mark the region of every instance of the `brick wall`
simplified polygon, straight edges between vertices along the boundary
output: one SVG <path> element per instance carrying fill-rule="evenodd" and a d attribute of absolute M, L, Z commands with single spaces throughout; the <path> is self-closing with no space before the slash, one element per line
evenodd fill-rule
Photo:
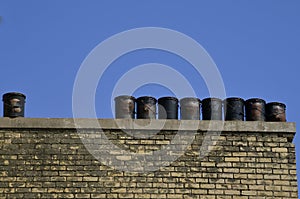
<path fill-rule="evenodd" d="M 195 135 L 193 142 L 177 160 L 155 171 L 141 172 L 131 172 L 114 169 L 111 165 L 105 165 L 93 157 L 84 145 L 71 120 L 63 119 L 16 119 L 0 118 L 0 198 L 176 198 L 231 199 L 235 198 L 246 199 L 275 198 L 297 198 L 297 186 L 295 156 L 295 149 L 292 141 L 295 131 L 295 125 L 291 123 L 230 122 L 225 122 L 224 130 L 220 136 L 216 136 L 212 131 L 206 134 L 207 122 L 199 120 L 199 127 Z M 190 132 L 190 130 L 176 131 L 179 121 L 169 121 L 161 131 L 149 138 L 141 136 L 147 133 L 143 128 L 137 129 L 125 127 L 118 127 L 114 120 L 103 120 L 105 135 L 116 145 L 133 153 L 147 153 L 160 150 L 165 146 L 170 144 L 175 135 L 182 133 L 182 142 Z M 206 157 L 200 158 L 199 152 L 204 136 L 209 135 L 216 143 Z M 134 157 L 122 156 L 118 150 L 112 150 L 107 152 L 114 158 L 129 161 Z M 82 132 L 98 135 L 99 129 L 94 128 L 81 129 Z M 153 157 L 152 161 L 158 164 L 168 159 Z M 124 133 L 122 128 L 129 129 L 134 136 Z M 121 124 L 125 125 L 130 122 L 126 120 Z M 176 154 L 173 149 L 168 155 Z"/>

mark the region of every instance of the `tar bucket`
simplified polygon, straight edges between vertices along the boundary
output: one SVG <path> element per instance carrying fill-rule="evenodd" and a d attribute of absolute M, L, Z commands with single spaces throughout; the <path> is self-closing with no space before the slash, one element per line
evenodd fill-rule
<path fill-rule="evenodd" d="M 191 97 L 186 97 L 188 98 L 182 98 L 180 101 L 180 118 L 183 120 L 200 120 L 200 99 Z"/>
<path fill-rule="evenodd" d="M 158 118 L 161 119 L 178 119 L 178 99 L 174 97 L 163 97 L 158 99 Z"/>
<path fill-rule="evenodd" d="M 257 98 L 252 98 L 247 100 L 246 99 L 245 104 L 246 120 L 249 121 L 264 121 L 266 120 L 265 115 L 265 107 L 266 103 L 265 100 Z"/>
<path fill-rule="evenodd" d="M 135 115 L 135 99 L 133 96 L 121 95 L 123 96 L 119 96 L 114 99 L 115 101 L 115 117 L 118 118 L 129 118 L 134 119 Z"/>
<path fill-rule="evenodd" d="M 222 100 L 218 98 L 206 98 L 202 100 L 202 119 L 205 120 L 222 120 Z"/>
<path fill-rule="evenodd" d="M 2 97 L 3 103 L 4 117 L 24 117 L 25 109 L 25 101 L 26 97 L 24 94 L 15 92 L 11 92 L 3 95 L 3 99 Z"/>
<path fill-rule="evenodd" d="M 271 121 L 286 122 L 286 105 L 282 103 L 276 102 L 266 103 L 266 119 L 267 121 Z"/>
<path fill-rule="evenodd" d="M 153 97 L 147 96 L 144 96 L 137 98 L 137 119 L 156 119 L 156 104 L 157 100 Z"/>
<path fill-rule="evenodd" d="M 244 101 L 242 98 L 238 98 L 232 97 L 233 98 L 228 98 L 223 101 L 224 105 L 224 116 L 225 120 L 238 120 L 243 121 L 244 119 Z"/>

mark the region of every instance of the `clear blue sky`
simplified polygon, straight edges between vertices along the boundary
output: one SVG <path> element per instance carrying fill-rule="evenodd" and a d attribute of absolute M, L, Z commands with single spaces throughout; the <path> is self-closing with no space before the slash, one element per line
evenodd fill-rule
<path fill-rule="evenodd" d="M 11 91 L 18 91 L 27 94 L 26 117 L 72 117 L 72 93 L 74 81 L 81 64 L 90 51 L 102 41 L 115 34 L 129 29 L 143 27 L 163 27 L 182 32 L 199 42 L 208 52 L 218 67 L 224 82 L 227 96 L 237 96 L 247 99 L 253 97 L 259 97 L 268 101 L 277 101 L 284 102 L 287 106 L 287 120 L 293 122 L 300 123 L 299 115 L 300 111 L 299 101 L 300 43 L 300 2 L 296 0 L 283 1 L 276 0 L 254 1 L 198 1 L 107 1 L 26 1 L 0 0 L 0 15 L 2 19 L 0 26 L 0 94 Z M 114 62 L 98 85 L 96 96 L 97 117 L 112 118 L 110 107 L 112 90 L 118 79 L 127 71 L 136 65 L 154 62 L 170 65 L 184 75 L 189 76 L 193 86 L 198 88 L 196 92 L 200 99 L 208 96 L 207 89 L 202 79 L 193 76 L 188 63 L 173 54 L 156 50 L 143 50 L 124 55 Z M 133 93 L 137 96 L 146 94 L 157 97 L 170 94 L 169 89 L 154 85 L 147 85 Z M 297 149 L 297 154 L 300 154 L 300 139 L 297 135 L 295 141 Z M 298 159 L 298 168 L 300 168 L 300 159 Z"/>

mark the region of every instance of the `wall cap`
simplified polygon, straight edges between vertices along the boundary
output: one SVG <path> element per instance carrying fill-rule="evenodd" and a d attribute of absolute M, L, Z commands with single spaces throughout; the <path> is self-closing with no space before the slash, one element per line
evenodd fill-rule
<path fill-rule="evenodd" d="M 76 127 L 79 129 L 118 129 L 141 130 L 187 130 L 210 131 L 235 132 L 271 132 L 292 133 L 296 133 L 296 124 L 292 122 L 270 122 L 248 121 L 214 121 L 192 120 L 154 120 L 140 119 L 136 120 L 126 119 L 88 119 L 58 118 L 12 118 L 4 117 L 0 119 L 0 129 L 76 129 Z M 224 126 L 222 131 L 222 125 Z"/>

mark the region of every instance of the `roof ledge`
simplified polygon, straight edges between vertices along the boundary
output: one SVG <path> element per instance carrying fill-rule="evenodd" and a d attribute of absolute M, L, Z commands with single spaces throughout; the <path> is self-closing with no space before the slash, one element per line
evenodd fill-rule
<path fill-rule="evenodd" d="M 76 118 L 75 119 L 71 118 L 12 118 L 4 117 L 0 119 L 0 129 L 104 129 L 118 129 L 141 130 L 172 130 L 176 131 L 181 130 L 213 131 L 232 132 L 277 132 L 296 133 L 296 127 L 294 122 L 271 122 L 249 121 L 215 121 L 193 120 L 158 120 L 136 119 L 135 120 L 129 119 L 88 119 L 84 118 L 80 119 Z"/>

